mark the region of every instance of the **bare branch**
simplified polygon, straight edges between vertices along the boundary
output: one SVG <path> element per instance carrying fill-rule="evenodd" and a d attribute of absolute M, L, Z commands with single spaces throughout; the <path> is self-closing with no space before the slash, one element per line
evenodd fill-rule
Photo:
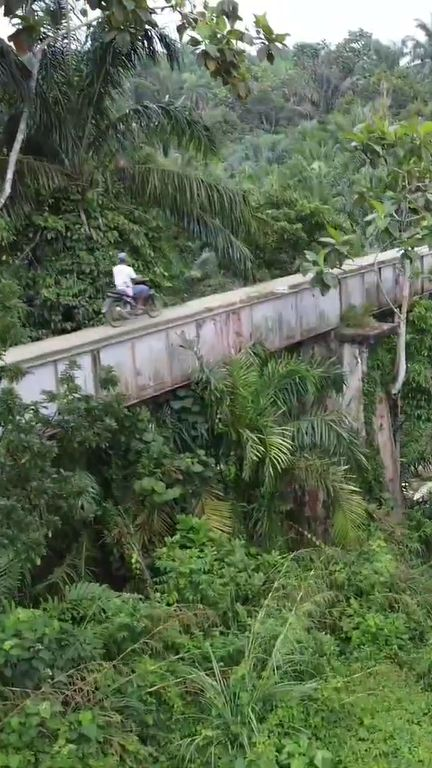
<path fill-rule="evenodd" d="M 17 163 L 21 148 L 26 136 L 30 107 L 36 88 L 37 78 L 44 46 L 41 44 L 34 54 L 32 74 L 30 84 L 30 97 L 22 112 L 14 142 L 9 156 L 7 170 L 2 192 L 0 199 L 0 211 L 10 196 Z"/>
<path fill-rule="evenodd" d="M 392 389 L 392 395 L 397 396 L 400 392 L 405 379 L 407 370 L 406 353 L 406 342 L 407 320 L 407 316 L 409 304 L 410 292 L 410 279 L 411 265 L 409 261 L 406 261 L 404 267 L 404 280 L 403 287 L 398 340 L 398 365 L 396 381 Z"/>
<path fill-rule="evenodd" d="M 383 293 L 384 297 L 388 303 L 395 313 L 395 315 L 401 318 L 401 313 L 397 307 L 393 303 L 387 293 L 384 287 L 383 282 L 381 278 L 380 271 L 377 262 L 378 258 L 380 254 L 378 251 L 374 260 L 374 267 L 377 277 L 378 282 L 382 293 Z"/>

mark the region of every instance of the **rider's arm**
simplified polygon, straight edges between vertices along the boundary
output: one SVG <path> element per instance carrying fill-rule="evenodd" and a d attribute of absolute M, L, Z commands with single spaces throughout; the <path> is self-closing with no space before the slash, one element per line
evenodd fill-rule
<path fill-rule="evenodd" d="M 147 279 L 140 274 L 135 274 L 135 276 L 132 280 L 134 284 L 145 284 L 148 282 Z"/>

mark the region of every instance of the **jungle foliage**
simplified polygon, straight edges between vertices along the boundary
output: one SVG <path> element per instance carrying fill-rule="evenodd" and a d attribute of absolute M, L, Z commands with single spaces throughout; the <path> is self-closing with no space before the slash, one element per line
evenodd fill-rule
<path fill-rule="evenodd" d="M 168 303 L 297 270 L 305 250 L 312 250 L 330 230 L 357 237 L 349 246 L 349 255 L 381 245 L 379 233 L 371 237 L 364 219 L 368 212 L 358 201 L 359 188 L 373 190 L 378 178 L 372 167 L 366 175 L 361 154 L 353 152 L 346 137 L 360 124 L 386 119 L 391 122 L 430 118 L 429 52 L 424 24 L 417 39 L 389 47 L 362 30 L 352 32 L 338 44 L 298 44 L 279 50 L 273 65 L 249 54 L 245 63 L 251 94 L 246 101 L 239 99 L 216 78 L 212 78 L 188 45 L 179 45 L 157 27 L 133 38 L 129 47 L 104 33 L 103 24 L 92 25 L 68 39 L 66 10 L 60 5 L 55 14 L 47 3 L 43 18 L 43 33 L 55 35 L 41 59 L 34 106 L 11 200 L 0 225 L 3 274 L 22 285 L 28 307 L 26 321 L 32 338 L 69 331 L 100 321 L 101 298 L 111 281 L 111 267 L 118 249 L 128 250 L 138 271 L 150 278 Z M 2 69 L 1 121 L 3 128 L 3 170 L 25 99 L 16 84 L 23 75 L 20 60 L 9 48 Z M 215 19 L 200 31 L 211 37 Z M 199 260 L 203 250 L 215 253 L 211 260 Z M 90 111 L 82 100 L 85 91 Z"/>
<path fill-rule="evenodd" d="M 330 396 L 340 394 L 343 380 L 335 362 L 284 354 L 277 358 L 257 348 L 216 369 L 202 368 L 194 386 L 148 408 L 127 409 L 110 370 L 103 373 L 101 397 L 85 396 L 76 385 L 73 366 L 62 375 L 60 395 L 48 395 L 43 405 L 25 404 L 10 386 L 18 372 L 3 364 L 0 397 L 0 519 L 2 533 L 0 555 L 0 714 L 0 763 L 9 768 L 32 765 L 47 768 L 138 766 L 267 766 L 273 768 L 392 765 L 427 766 L 430 740 L 426 714 L 431 704 L 429 655 L 432 589 L 429 561 L 431 526 L 425 504 L 412 509 L 403 532 L 386 524 L 384 498 L 379 509 L 365 502 L 356 485 L 369 471 L 368 459 L 344 413 L 324 407 Z M 6 314 L 0 326 L 4 345 L 20 340 L 22 307 L 10 284 L 3 283 Z M 413 309 L 412 339 L 431 312 L 427 301 Z M 412 417 L 427 419 L 427 404 L 417 387 Z M 413 377 L 406 386 L 415 388 L 423 356 L 412 347 Z M 395 712 L 402 725 L 394 728 Z"/>
<path fill-rule="evenodd" d="M 176 1 L 182 43 L 172 41 L 145 0 L 88 3 L 102 14 L 90 19 L 81 4 L 36 3 L 27 17 L 16 0 L 1 5 L 25 36 L 0 46 L 1 175 L 3 183 L 24 113 L 27 121 L 13 185 L 0 221 L 0 767 L 21 768 L 425 768 L 430 765 L 432 546 L 430 483 L 420 501 L 408 496 L 403 526 L 393 527 L 377 457 L 338 405 L 344 384 L 338 361 L 250 348 L 229 363 L 208 369 L 199 358 L 199 373 L 192 385 L 145 407 L 127 408 L 112 371 L 102 370 L 98 398 L 82 393 L 74 364 L 62 373 L 59 394 L 46 393 L 43 403 L 24 403 L 12 385 L 21 372 L 5 364 L 3 352 L 12 344 L 97 323 L 117 249 L 123 249 L 168 302 L 294 271 L 306 260 L 323 279 L 329 267 L 365 248 L 384 247 L 393 237 L 410 252 L 431 224 L 429 183 L 432 32 L 419 23 L 420 38 L 389 47 L 361 29 L 337 44 L 298 44 L 283 49 L 285 36 L 273 32 L 264 16 L 257 16 L 253 40 L 241 26 L 236 2 L 222 2 L 198 16 Z M 430 408 L 432 304 L 422 299 L 410 307 L 407 333 L 408 373 L 401 392 L 395 424 L 405 483 L 430 472 L 432 424 Z M 390 396 L 394 376 L 395 340 L 390 338 L 371 355 L 366 390 L 369 408 L 379 388 Z M 37 79 L 29 78 L 28 65 L 38 55 Z"/>

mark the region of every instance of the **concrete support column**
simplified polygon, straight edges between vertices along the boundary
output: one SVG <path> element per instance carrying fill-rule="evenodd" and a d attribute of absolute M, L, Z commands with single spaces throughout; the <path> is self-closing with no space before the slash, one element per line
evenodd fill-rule
<path fill-rule="evenodd" d="M 350 417 L 352 421 L 362 438 L 365 439 L 366 435 L 364 412 L 363 383 L 367 370 L 368 348 L 365 344 L 347 342 L 342 344 L 342 364 L 346 379 L 345 388 L 342 399 L 342 405 L 345 411 Z"/>
<path fill-rule="evenodd" d="M 342 401 L 343 406 L 364 440 L 366 439 L 364 410 L 363 384 L 367 371 L 368 351 L 371 345 L 386 336 L 396 332 L 395 324 L 373 322 L 370 328 L 359 329 L 341 328 L 338 332 L 338 337 L 342 347 L 342 362 L 346 380 L 346 385 Z M 379 392 L 376 398 L 373 421 L 373 430 L 375 443 L 378 449 L 383 469 L 384 481 L 386 489 L 393 502 L 394 520 L 397 521 L 401 519 L 403 508 L 403 499 L 400 482 L 400 462 L 394 438 L 390 407 L 387 395 L 383 392 Z"/>

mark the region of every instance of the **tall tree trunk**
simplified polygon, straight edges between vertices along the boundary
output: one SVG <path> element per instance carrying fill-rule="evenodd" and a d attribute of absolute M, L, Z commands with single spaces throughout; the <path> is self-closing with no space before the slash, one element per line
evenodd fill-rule
<path fill-rule="evenodd" d="M 310 488 L 306 490 L 305 498 L 306 504 L 305 515 L 308 529 L 319 541 L 323 543 L 328 541 L 330 537 L 330 530 L 329 519 L 324 506 L 324 495 L 321 489 L 314 488 Z"/>
<path fill-rule="evenodd" d="M 43 43 L 37 49 L 34 55 L 32 72 L 29 91 L 29 97 L 23 109 L 12 149 L 9 156 L 6 174 L 2 192 L 0 198 L 0 210 L 3 208 L 11 193 L 16 167 L 23 143 L 27 133 L 27 127 L 31 104 L 33 100 L 36 88 L 39 69 L 43 51 L 47 44 Z"/>
<path fill-rule="evenodd" d="M 392 519 L 396 522 L 400 522 L 402 518 L 404 505 L 400 479 L 400 465 L 399 458 L 395 443 L 390 409 L 388 399 L 384 391 L 377 394 L 375 410 L 374 425 L 375 439 L 380 455 L 384 471 L 385 484 L 387 491 L 393 502 L 393 512 Z"/>
<path fill-rule="evenodd" d="M 27 133 L 27 128 L 30 110 L 35 93 L 40 65 L 43 53 L 46 48 L 56 37 L 56 35 L 51 35 L 42 42 L 35 51 L 32 64 L 32 72 L 29 89 L 29 96 L 22 113 L 12 149 L 9 156 L 5 179 L 0 197 L 0 210 L 2 209 L 9 198 L 12 190 L 13 181 L 20 152 Z M 98 17 L 86 21 L 67 31 L 71 35 L 82 28 L 95 24 Z"/>

